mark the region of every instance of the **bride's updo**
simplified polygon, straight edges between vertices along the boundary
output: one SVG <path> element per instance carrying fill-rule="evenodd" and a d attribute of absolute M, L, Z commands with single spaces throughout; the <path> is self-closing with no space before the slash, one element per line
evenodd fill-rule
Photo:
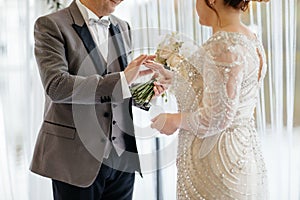
<path fill-rule="evenodd" d="M 248 5 L 250 1 L 263 2 L 267 2 L 270 0 L 224 0 L 225 5 L 227 5 L 239 10 L 246 11 L 248 7 Z M 216 11 L 212 4 L 211 5 L 210 0 L 205 0 L 206 4 L 212 9 L 215 11 Z"/>
<path fill-rule="evenodd" d="M 225 5 L 226 5 L 230 6 L 239 10 L 246 11 L 248 7 L 248 5 L 250 1 L 263 2 L 267 2 L 270 0 L 224 0 Z"/>

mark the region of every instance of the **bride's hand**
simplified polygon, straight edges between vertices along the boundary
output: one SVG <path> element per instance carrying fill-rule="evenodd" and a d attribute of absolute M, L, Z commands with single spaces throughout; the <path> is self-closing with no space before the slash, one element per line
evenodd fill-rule
<path fill-rule="evenodd" d="M 174 114 L 166 113 L 162 113 L 164 114 L 160 114 L 151 120 L 152 121 L 151 128 L 157 129 L 160 133 L 164 134 L 169 135 L 173 134 L 180 126 L 181 120 L 181 114 L 179 113 Z"/>
<path fill-rule="evenodd" d="M 145 66 L 151 69 L 159 74 L 158 79 L 158 83 L 162 85 L 166 88 L 172 83 L 173 73 L 169 70 L 165 69 L 163 65 L 159 63 L 157 63 L 151 60 L 146 60 L 144 63 Z"/>

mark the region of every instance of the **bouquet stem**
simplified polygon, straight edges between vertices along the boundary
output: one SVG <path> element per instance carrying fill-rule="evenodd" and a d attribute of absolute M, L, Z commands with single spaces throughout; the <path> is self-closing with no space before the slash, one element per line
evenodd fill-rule
<path fill-rule="evenodd" d="M 150 109 L 150 102 L 154 94 L 154 93 L 153 89 L 155 80 L 151 80 L 145 83 L 139 84 L 130 88 L 130 90 L 132 94 L 133 100 L 133 104 L 137 107 L 147 111 Z"/>

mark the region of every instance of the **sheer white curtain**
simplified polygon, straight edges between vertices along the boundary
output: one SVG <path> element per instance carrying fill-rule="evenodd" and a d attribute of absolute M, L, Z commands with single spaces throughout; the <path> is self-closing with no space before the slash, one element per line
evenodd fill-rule
<path fill-rule="evenodd" d="M 262 135 L 265 155 L 269 172 L 270 188 L 270 195 L 271 199 L 299 199 L 300 177 L 299 169 L 300 165 L 300 160 L 298 155 L 299 149 L 298 145 L 300 141 L 299 104 L 296 104 L 298 97 L 298 103 L 300 94 L 299 85 L 299 77 L 296 84 L 296 76 L 300 76 L 296 72 L 296 66 L 299 66 L 299 59 L 297 64 L 296 57 L 299 53 L 300 48 L 297 36 L 297 24 L 299 24 L 299 20 L 297 20 L 297 6 L 300 4 L 295 0 L 286 0 L 284 1 L 273 1 L 265 6 L 261 6 L 261 4 L 254 4 L 250 13 L 250 24 L 256 25 L 267 51 L 269 69 L 267 79 L 265 82 L 265 86 L 261 93 L 261 100 L 257 111 L 258 127 Z"/>
<path fill-rule="evenodd" d="M 0 20 L 1 24 L 0 35 L 0 91 L 0 135 L 1 145 L 0 158 L 1 156 L 0 184 L 1 198 L 9 200 L 14 199 L 30 199 L 28 196 L 28 186 L 27 182 L 29 173 L 28 168 L 28 160 L 30 156 L 30 146 L 32 134 L 32 120 L 36 112 L 39 113 L 38 106 L 39 99 L 33 99 L 33 88 L 40 84 L 35 84 L 34 74 L 35 74 L 32 57 L 32 41 L 30 29 L 34 12 L 28 12 L 34 8 L 33 1 L 26 0 L 22 1 L 11 0 L 7 1 L 2 0 L 0 3 Z M 33 109 L 35 104 L 38 109 Z"/>
<path fill-rule="evenodd" d="M 48 12 L 47 0 L 26 0 L 22 1 L 16 0 L 0 0 L 0 20 L 1 24 L 0 35 L 0 134 L 0 189 L 1 199 L 6 200 L 14 200 L 18 199 L 27 200 L 37 200 L 41 199 L 45 200 L 52 199 L 51 189 L 47 180 L 34 175 L 29 172 L 29 167 L 33 149 L 39 127 L 41 123 L 43 112 L 43 91 L 35 61 L 33 54 L 33 24 L 36 18 L 40 15 Z"/>

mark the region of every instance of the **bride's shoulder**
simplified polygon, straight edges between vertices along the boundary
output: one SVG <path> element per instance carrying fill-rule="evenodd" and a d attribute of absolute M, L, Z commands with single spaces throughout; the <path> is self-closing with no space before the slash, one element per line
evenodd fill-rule
<path fill-rule="evenodd" d="M 203 44 L 203 48 L 207 51 L 212 51 L 213 53 L 217 53 L 217 52 L 221 53 L 230 52 L 235 52 L 235 49 L 239 51 L 248 49 L 250 45 L 251 46 L 255 44 L 256 38 L 251 38 L 250 36 L 240 32 L 219 31 L 215 33 Z"/>
<path fill-rule="evenodd" d="M 238 37 L 238 35 L 232 32 L 223 31 L 219 31 L 215 33 L 204 43 L 203 47 L 204 46 L 223 44 L 231 44 L 238 43 L 237 39 Z"/>
<path fill-rule="evenodd" d="M 203 48 L 205 52 L 206 57 L 210 60 L 211 60 L 215 63 L 219 63 L 221 67 L 222 66 L 230 66 L 232 62 L 233 63 L 238 62 L 242 62 L 244 58 L 245 53 L 251 51 L 252 51 L 252 46 L 251 48 L 253 41 L 248 36 L 242 33 L 236 32 L 219 31 L 215 33 L 207 40 L 207 42 L 203 44 Z"/>
<path fill-rule="evenodd" d="M 251 33 L 245 33 L 236 31 L 226 31 L 222 30 L 214 33 L 203 45 L 203 47 L 213 45 L 211 46 L 218 45 L 216 46 L 237 45 L 242 45 L 246 46 L 249 44 L 247 43 L 252 43 L 257 41 L 257 38 L 255 34 Z"/>

